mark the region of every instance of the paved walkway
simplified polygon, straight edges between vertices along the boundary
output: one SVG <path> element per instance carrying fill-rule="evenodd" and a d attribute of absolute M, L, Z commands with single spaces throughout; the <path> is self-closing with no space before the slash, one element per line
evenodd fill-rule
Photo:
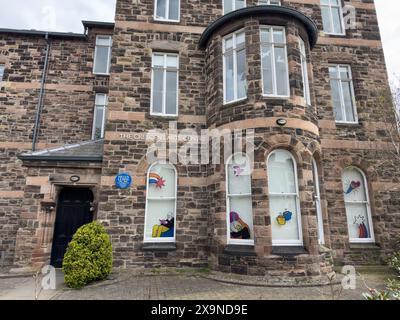
<path fill-rule="evenodd" d="M 225 283 L 206 278 L 206 274 L 145 275 L 136 274 L 129 271 L 123 271 L 112 276 L 112 279 L 90 285 L 80 290 L 70 290 L 64 286 L 61 271 L 57 275 L 57 290 L 42 291 L 38 299 L 43 300 L 51 299 L 60 300 L 146 300 L 150 299 L 159 300 L 178 300 L 182 299 L 195 300 L 265 300 L 269 299 L 280 300 L 332 300 L 331 286 L 302 288 L 298 287 L 288 288 L 259 287 Z M 13 278 L 11 279 L 0 279 L 0 299 L 14 300 L 18 299 L 31 300 L 35 299 L 35 282 L 33 278 Z M 367 290 L 362 280 L 358 278 L 356 290 L 343 290 L 338 299 L 350 300 L 363 299 L 361 294 Z M 387 275 L 382 273 L 364 273 L 363 277 L 370 287 L 382 288 Z M 339 290 L 341 286 L 335 286 L 334 290 Z"/>

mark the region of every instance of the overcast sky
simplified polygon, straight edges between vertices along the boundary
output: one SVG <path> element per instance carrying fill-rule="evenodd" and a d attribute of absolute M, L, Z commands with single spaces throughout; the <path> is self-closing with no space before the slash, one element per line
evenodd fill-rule
<path fill-rule="evenodd" d="M 33 29 L 82 33 L 83 29 L 80 20 L 113 21 L 115 9 L 115 0 L 69 0 L 65 1 L 55 0 L 0 0 L 2 15 L 1 13 L 0 28 Z M 400 75 L 400 1 L 396 0 L 375 0 L 388 69 L 390 75 L 394 73 Z"/>

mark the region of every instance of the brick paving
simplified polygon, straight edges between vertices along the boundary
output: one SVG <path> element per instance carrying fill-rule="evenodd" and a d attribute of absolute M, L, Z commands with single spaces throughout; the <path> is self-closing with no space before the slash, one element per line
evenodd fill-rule
<path fill-rule="evenodd" d="M 328 300 L 332 299 L 330 286 L 318 287 L 265 287 L 226 283 L 207 278 L 209 274 L 194 273 L 182 274 L 142 274 L 130 271 L 123 271 L 112 275 L 109 280 L 90 285 L 80 290 L 72 290 L 65 287 L 62 274 L 58 270 L 57 279 L 57 291 L 43 291 L 39 299 L 72 300 L 195 300 Z M 34 280 L 30 277 L 24 278 L 10 278 L 0 279 L 0 300 L 34 300 Z M 386 273 L 378 272 L 363 272 L 363 277 L 370 287 L 382 289 L 385 280 L 390 276 Z M 358 277 L 356 290 L 344 290 L 338 299 L 353 300 L 362 299 L 362 293 L 367 291 L 363 281 Z M 336 285 L 335 290 L 340 289 Z M 212 275 L 217 278 L 216 274 Z"/>
<path fill-rule="evenodd" d="M 145 275 L 138 275 L 134 276 L 120 275 L 115 281 L 107 281 L 98 285 L 89 286 L 81 290 L 63 290 L 54 298 L 60 300 L 79 299 L 85 299 L 96 300 L 101 299 L 122 300 L 126 299 L 131 300 L 179 300 L 183 299 L 190 300 L 328 300 L 332 299 L 331 289 L 329 286 L 319 287 L 294 287 L 290 288 L 264 287 L 223 283 L 196 275 L 155 275 L 151 276 Z M 362 299 L 362 293 L 367 291 L 361 280 L 358 278 L 356 290 L 347 290 L 342 292 L 339 299 L 350 300 Z M 383 278 L 369 275 L 366 280 L 370 286 L 382 288 Z M 340 289 L 336 285 L 335 290 Z"/>

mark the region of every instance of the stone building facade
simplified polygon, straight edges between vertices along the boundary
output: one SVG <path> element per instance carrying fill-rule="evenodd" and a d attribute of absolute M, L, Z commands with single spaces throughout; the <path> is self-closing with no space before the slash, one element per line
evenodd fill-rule
<path fill-rule="evenodd" d="M 392 110 L 377 110 L 379 95 L 389 87 L 374 2 L 364 0 L 340 1 L 299 0 L 294 1 L 236 1 L 236 8 L 229 1 L 215 0 L 203 2 L 152 0 L 117 0 L 115 23 L 84 22 L 84 35 L 0 29 L 0 65 L 5 66 L 0 92 L 1 123 L 0 206 L 0 250 L 3 254 L 3 264 L 18 270 L 58 262 L 56 247 L 68 243 L 61 235 L 72 231 L 65 229 L 71 216 L 79 214 L 73 227 L 95 218 L 106 226 L 113 242 L 115 267 L 210 267 L 215 270 L 280 279 L 284 277 L 320 279 L 331 271 L 332 263 L 380 264 L 392 250 L 399 231 L 400 196 L 399 167 L 390 154 L 391 143 L 382 118 Z M 172 163 L 177 154 L 168 151 L 164 160 L 173 164 L 148 162 L 149 143 L 145 134 L 154 128 L 178 133 L 178 147 L 183 147 L 185 136 L 205 130 L 246 130 L 253 133 L 253 170 L 249 173 L 233 160 L 219 163 Z M 100 136 L 94 135 L 97 99 L 107 97 L 106 110 Z M 96 72 L 95 60 L 104 56 L 108 35 L 112 41 L 109 72 Z M 128 173 L 133 181 L 127 189 L 116 187 L 116 175 Z M 212 156 L 216 146 L 209 141 L 198 154 Z M 222 159 L 226 146 L 221 140 L 219 153 Z M 232 232 L 238 225 L 242 235 Z"/>

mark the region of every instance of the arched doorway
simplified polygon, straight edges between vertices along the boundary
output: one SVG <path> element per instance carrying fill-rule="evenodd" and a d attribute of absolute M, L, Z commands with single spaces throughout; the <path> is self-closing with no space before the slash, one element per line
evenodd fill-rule
<path fill-rule="evenodd" d="M 68 245 L 78 228 L 85 224 L 90 223 L 93 219 L 93 214 L 91 210 L 93 199 L 93 194 L 91 190 L 87 188 L 71 188 L 65 187 L 60 193 L 58 200 L 56 219 L 54 227 L 54 232 L 51 259 L 51 265 L 58 268 L 62 266 L 63 258 Z"/>

